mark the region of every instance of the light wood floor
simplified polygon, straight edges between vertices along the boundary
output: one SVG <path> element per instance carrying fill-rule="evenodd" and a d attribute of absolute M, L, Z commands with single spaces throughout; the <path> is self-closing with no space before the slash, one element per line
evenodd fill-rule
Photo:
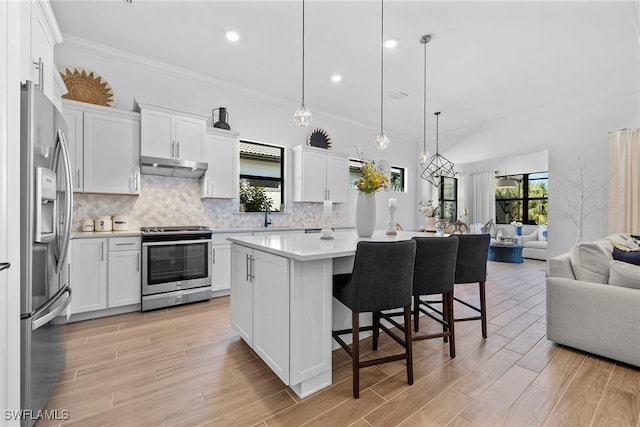
<path fill-rule="evenodd" d="M 255 355 L 229 326 L 229 298 L 144 313 L 133 313 L 72 324 L 66 329 L 67 363 L 48 409 L 68 409 L 70 417 L 64 426 L 287 426 L 308 425 L 331 426 L 468 426 L 607 425 L 638 426 L 640 410 L 640 370 L 550 343 L 545 337 L 545 263 L 527 260 L 522 264 L 490 263 L 487 290 L 490 322 L 488 339 L 482 340 L 478 322 L 457 323 L 457 358 L 449 359 L 447 348 L 441 340 L 417 341 L 414 346 L 415 384 L 407 386 L 404 364 L 400 362 L 366 368 L 361 373 L 361 398 L 352 399 L 350 360 L 342 349 L 333 353 L 333 386 L 300 401 Z M 476 299 L 477 286 L 457 286 L 456 295 Z M 398 344 L 386 339 L 378 352 L 395 353 Z M 370 340 L 364 340 L 360 346 L 365 354 L 370 352 Z M 422 329 L 429 329 L 430 322 L 424 319 Z M 457 314 L 463 315 L 462 306 L 456 305 Z M 38 426 L 55 424 L 39 421 Z"/>

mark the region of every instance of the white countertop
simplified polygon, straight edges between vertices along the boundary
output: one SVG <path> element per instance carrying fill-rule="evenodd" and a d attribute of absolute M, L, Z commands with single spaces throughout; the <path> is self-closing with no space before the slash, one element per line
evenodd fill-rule
<path fill-rule="evenodd" d="M 407 240 L 415 236 L 422 237 L 435 237 L 434 234 L 422 232 L 398 231 L 396 236 L 386 236 L 384 230 L 377 230 L 371 238 L 359 238 L 355 231 L 349 232 L 334 233 L 334 240 L 321 240 L 319 234 L 300 234 L 280 235 L 246 236 L 229 237 L 228 240 L 239 245 L 259 250 L 281 256 L 301 261 L 306 261 L 351 256 L 355 254 L 357 243 L 361 241 L 398 241 Z"/>
<path fill-rule="evenodd" d="M 293 231 L 320 230 L 323 227 L 319 226 L 317 227 L 268 227 L 246 228 L 214 229 L 211 230 L 214 236 L 217 234 L 224 234 L 243 233 L 264 232 Z M 138 230 L 130 230 L 126 231 L 92 232 L 73 231 L 71 239 L 84 238 L 96 238 L 115 237 L 140 236 L 141 232 Z M 346 226 L 342 227 L 334 227 L 334 229 L 342 230 L 355 229 L 353 226 Z"/>

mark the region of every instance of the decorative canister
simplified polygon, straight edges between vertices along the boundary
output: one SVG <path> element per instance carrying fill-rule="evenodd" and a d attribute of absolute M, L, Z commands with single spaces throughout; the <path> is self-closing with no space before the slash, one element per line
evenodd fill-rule
<path fill-rule="evenodd" d="M 93 232 L 94 230 L 94 221 L 91 219 L 83 219 L 81 222 L 81 231 L 86 232 Z"/>
<path fill-rule="evenodd" d="M 129 228 L 129 216 L 126 214 L 114 214 L 112 221 L 113 223 L 113 231 L 127 231 Z"/>
<path fill-rule="evenodd" d="M 98 216 L 94 221 L 94 227 L 95 231 L 100 231 L 102 232 L 107 231 L 111 231 L 112 229 L 112 223 L 111 216 Z"/>

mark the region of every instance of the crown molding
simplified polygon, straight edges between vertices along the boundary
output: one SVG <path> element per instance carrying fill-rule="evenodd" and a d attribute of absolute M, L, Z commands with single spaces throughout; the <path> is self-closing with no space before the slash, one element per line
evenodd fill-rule
<path fill-rule="evenodd" d="M 64 41 L 64 45 L 74 49 L 88 51 L 94 54 L 98 54 L 104 57 L 117 57 L 174 74 L 203 82 L 210 85 L 220 87 L 238 94 L 260 99 L 271 102 L 289 108 L 296 104 L 289 100 L 250 88 L 195 72 L 163 62 L 98 43 L 69 34 L 63 33 Z M 379 128 L 373 125 L 349 119 L 326 111 L 314 109 L 314 113 L 348 124 L 372 130 L 377 132 Z M 396 131 L 392 131 L 391 133 L 408 141 L 413 143 L 414 137 L 408 134 Z"/>

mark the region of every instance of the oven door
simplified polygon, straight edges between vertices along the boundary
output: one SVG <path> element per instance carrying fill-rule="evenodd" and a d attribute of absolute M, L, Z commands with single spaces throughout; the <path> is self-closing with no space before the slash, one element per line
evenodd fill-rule
<path fill-rule="evenodd" d="M 151 295 L 179 290 L 210 286 L 212 282 L 211 272 L 212 264 L 212 252 L 211 239 L 206 240 L 188 240 L 153 242 L 144 242 L 142 250 L 142 295 Z"/>

